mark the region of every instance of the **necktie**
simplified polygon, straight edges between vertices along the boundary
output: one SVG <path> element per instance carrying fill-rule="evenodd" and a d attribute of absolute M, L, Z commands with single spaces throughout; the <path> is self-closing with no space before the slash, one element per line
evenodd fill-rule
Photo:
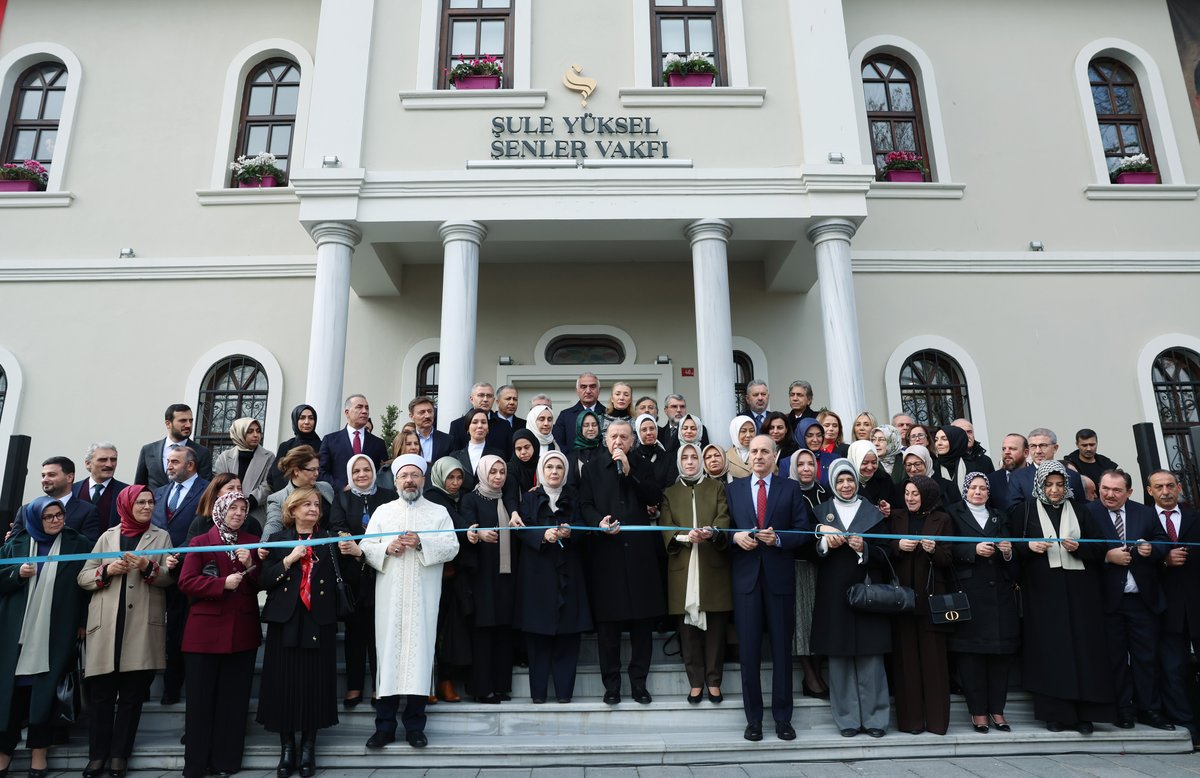
<path fill-rule="evenodd" d="M 168 500 L 168 511 L 173 514 L 177 510 L 182 492 L 182 484 L 176 483 L 173 487 Z"/>
<path fill-rule="evenodd" d="M 362 447 L 360 435 L 360 431 L 355 429 L 354 433 L 353 446 L 353 453 L 357 455 L 362 453 Z"/>
<path fill-rule="evenodd" d="M 764 417 L 763 414 L 754 414 L 755 421 L 756 431 L 760 431 L 761 429 Z"/>
<path fill-rule="evenodd" d="M 1126 541 L 1125 532 L 1125 525 L 1123 519 L 1123 514 L 1121 510 L 1113 511 L 1115 528 L 1119 537 L 1122 541 Z"/>
<path fill-rule="evenodd" d="M 104 490 L 104 484 L 97 484 L 93 487 L 92 496 L 92 502 L 96 504 L 99 500 Z"/>
<path fill-rule="evenodd" d="M 765 526 L 766 512 L 767 494 L 765 481 L 761 479 L 758 482 L 758 489 L 756 501 L 757 525 L 758 529 L 763 529 Z"/>
<path fill-rule="evenodd" d="M 1172 520 L 1172 516 L 1175 511 L 1173 510 L 1164 510 L 1165 527 L 1169 540 L 1173 543 L 1178 541 L 1178 533 Z"/>

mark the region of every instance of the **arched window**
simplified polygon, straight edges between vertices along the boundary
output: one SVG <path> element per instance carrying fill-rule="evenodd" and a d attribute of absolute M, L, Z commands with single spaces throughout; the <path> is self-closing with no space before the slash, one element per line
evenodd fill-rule
<path fill-rule="evenodd" d="M 68 81 L 67 68 L 59 62 L 48 61 L 29 67 L 17 80 L 7 124 L 8 130 L 4 146 L 4 162 L 21 162 L 32 159 L 49 168 L 53 159 L 59 123 L 62 113 Z"/>
<path fill-rule="evenodd" d="M 1149 157 L 1154 170 L 1158 170 L 1147 122 L 1145 107 L 1136 77 L 1130 68 L 1115 59 L 1098 57 L 1090 62 L 1088 73 L 1106 164 L 1111 175 L 1122 157 L 1143 154 Z"/>
<path fill-rule="evenodd" d="M 744 351 L 734 350 L 733 355 L 735 378 L 734 390 L 735 394 L 735 400 L 734 413 L 740 413 L 745 406 L 745 398 L 748 383 L 754 379 L 754 367 L 752 359 Z"/>
<path fill-rule="evenodd" d="M 922 118 L 919 93 L 916 79 L 911 68 L 898 57 L 877 53 L 864 61 L 862 72 L 865 105 L 873 159 L 877 172 L 882 172 L 887 154 L 892 151 L 906 151 L 918 154 L 925 158 L 925 167 L 931 166 Z"/>
<path fill-rule="evenodd" d="M 2 420 L 3 416 L 5 400 L 8 389 L 8 382 L 7 375 L 2 367 L 0 367 L 0 420 Z"/>
<path fill-rule="evenodd" d="M 960 365 L 956 360 L 941 351 L 930 349 L 916 352 L 907 358 L 901 369 L 899 378 L 901 402 L 904 413 L 910 415 L 917 423 L 936 426 L 948 425 L 956 418 L 971 418 L 967 381 Z"/>
<path fill-rule="evenodd" d="M 293 136 L 300 93 L 301 70 L 293 61 L 285 59 L 271 59 L 254 68 L 248 75 L 243 91 L 236 156 L 253 156 L 267 151 L 275 156 L 277 166 L 287 174 L 291 155 Z"/>
<path fill-rule="evenodd" d="M 268 392 L 268 377 L 262 365 L 248 356 L 237 354 L 221 360 L 212 366 L 202 380 L 197 406 L 196 441 L 210 449 L 214 456 L 234 444 L 228 433 L 232 422 L 238 418 L 249 417 L 257 419 L 266 435 L 266 423 Z"/>
<path fill-rule="evenodd" d="M 419 361 L 417 371 L 416 396 L 428 396 L 432 398 L 436 406 L 438 395 L 439 373 L 440 353 L 432 352 L 423 356 Z"/>
<path fill-rule="evenodd" d="M 1167 459 L 1163 466 L 1179 475 L 1184 488 L 1184 500 L 1193 507 L 1200 498 L 1200 468 L 1190 435 L 1191 428 L 1200 425 L 1200 413 L 1197 402 L 1200 391 L 1200 355 L 1190 349 L 1172 348 L 1161 352 L 1155 359 L 1152 369 L 1152 382 L 1160 420 Z"/>
<path fill-rule="evenodd" d="M 622 364 L 625 359 L 625 348 L 619 339 L 603 335 L 567 335 L 555 338 L 547 345 L 545 354 L 547 362 L 552 365 L 593 365 Z"/>

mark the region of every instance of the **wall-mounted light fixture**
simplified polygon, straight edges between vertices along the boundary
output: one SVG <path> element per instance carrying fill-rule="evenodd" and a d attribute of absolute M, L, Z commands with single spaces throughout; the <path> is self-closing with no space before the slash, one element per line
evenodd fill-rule
<path fill-rule="evenodd" d="M 341 167 L 340 159 L 335 155 L 327 155 L 322 157 L 322 168 L 332 168 Z"/>
<path fill-rule="evenodd" d="M 136 256 L 135 252 L 133 248 L 121 248 L 119 251 L 119 258 L 127 259 L 130 258 L 135 258 Z"/>

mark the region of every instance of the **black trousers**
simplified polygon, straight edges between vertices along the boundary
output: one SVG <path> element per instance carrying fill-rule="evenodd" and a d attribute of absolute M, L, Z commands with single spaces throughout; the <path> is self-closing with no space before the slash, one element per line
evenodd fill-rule
<path fill-rule="evenodd" d="M 1137 712 L 1159 712 L 1162 706 L 1158 685 L 1158 646 L 1160 629 L 1159 617 L 1146 608 L 1140 594 L 1123 594 L 1118 612 L 1105 615 L 1106 634 L 1113 671 L 1113 679 L 1118 715 L 1130 716 Z"/>
<path fill-rule="evenodd" d="M 680 638 L 681 654 L 690 686 L 694 688 L 701 688 L 708 686 L 720 688 L 723 680 L 723 667 L 726 649 L 726 633 L 730 612 L 711 612 L 706 612 L 706 629 L 704 630 L 683 623 L 683 617 L 679 617 L 678 629 Z"/>
<path fill-rule="evenodd" d="M 579 633 L 560 634 L 551 636 L 525 633 L 528 657 L 531 697 L 535 699 L 547 699 L 549 677 L 553 675 L 556 698 L 561 699 L 570 699 L 573 695 L 580 649 L 581 637 Z"/>
<path fill-rule="evenodd" d="M 184 653 L 187 670 L 187 699 L 185 723 L 187 737 L 183 775 L 187 778 L 203 778 L 211 770 L 217 772 L 236 772 L 241 768 L 251 687 L 257 648 L 233 654 Z"/>
<path fill-rule="evenodd" d="M 28 686 L 16 686 L 13 691 L 9 714 L 9 728 L 0 733 L 0 753 L 11 756 L 14 752 L 21 736 L 21 724 L 29 715 L 32 687 Z M 26 746 L 29 750 L 47 748 L 52 744 L 53 728 L 49 723 L 31 723 L 28 727 Z"/>
<path fill-rule="evenodd" d="M 512 692 L 513 651 L 512 632 L 510 625 L 485 627 L 474 626 L 471 633 L 473 662 L 471 672 L 471 692 L 478 697 L 486 697 L 495 694 Z"/>
<path fill-rule="evenodd" d="M 397 729 L 397 715 L 400 711 L 400 701 L 404 700 L 405 704 L 401 717 L 401 721 L 406 733 L 423 732 L 426 724 L 426 715 L 427 695 L 393 695 L 385 697 L 378 697 L 376 701 L 376 714 L 375 723 L 376 731 L 394 736 Z"/>
<path fill-rule="evenodd" d="M 176 585 L 171 585 L 166 590 L 166 665 L 163 676 L 163 697 L 178 697 L 183 688 L 185 677 L 185 662 L 182 654 L 181 647 L 188 609 L 188 597 L 181 593 Z"/>
<path fill-rule="evenodd" d="M 793 714 L 791 652 L 795 615 L 794 595 L 771 595 L 764 574 L 760 572 L 759 580 L 753 591 L 747 594 L 734 593 L 734 613 L 736 632 L 738 637 L 744 711 L 748 723 L 762 723 L 763 705 L 761 682 L 761 665 L 764 627 L 769 635 L 772 664 L 772 715 L 775 722 L 790 722 Z"/>
<path fill-rule="evenodd" d="M 1175 724 L 1187 728 L 1196 743 L 1198 733 L 1189 693 L 1194 683 L 1194 679 L 1190 677 L 1190 637 L 1185 633 L 1163 631 L 1160 636 L 1159 647 L 1160 673 L 1160 692 L 1165 716 Z"/>
<path fill-rule="evenodd" d="M 346 690 L 351 691 L 364 691 L 367 664 L 369 660 L 373 677 L 378 671 L 373 607 L 365 607 L 360 604 L 355 612 L 345 623 L 344 648 L 346 671 Z"/>
<path fill-rule="evenodd" d="M 114 758 L 127 760 L 131 754 L 141 715 L 143 704 L 148 698 L 150 687 L 156 673 L 155 669 L 138 671 L 116 672 L 86 678 L 88 705 L 89 760 L 98 761 Z"/>
<path fill-rule="evenodd" d="M 997 654 L 955 653 L 960 681 L 970 715 L 975 716 L 984 716 L 990 714 L 1003 714 L 1007 698 L 1009 671 L 1012 659 L 1010 655 Z"/>
<path fill-rule="evenodd" d="M 628 668 L 631 690 L 645 689 L 649 670 L 653 646 L 652 633 L 654 618 L 623 621 L 595 621 L 602 681 L 606 692 L 621 693 L 621 634 L 627 628 L 630 636 L 631 656 Z"/>

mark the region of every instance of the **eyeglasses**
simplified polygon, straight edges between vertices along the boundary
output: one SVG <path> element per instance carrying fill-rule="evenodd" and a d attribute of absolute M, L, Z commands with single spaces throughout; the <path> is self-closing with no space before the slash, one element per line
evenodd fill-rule
<path fill-rule="evenodd" d="M 299 469 L 305 472 L 319 472 L 319 466 L 315 467 L 304 467 Z"/>
<path fill-rule="evenodd" d="M 1051 443 L 1030 443 L 1029 448 L 1036 450 L 1048 449 L 1053 447 L 1055 445 Z"/>

